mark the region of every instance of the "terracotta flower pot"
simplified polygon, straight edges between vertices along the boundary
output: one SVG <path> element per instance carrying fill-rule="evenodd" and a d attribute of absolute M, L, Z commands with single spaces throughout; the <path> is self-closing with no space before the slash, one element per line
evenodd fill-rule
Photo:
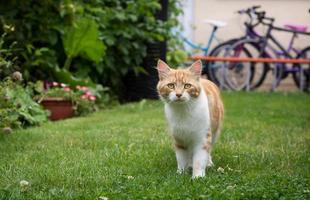
<path fill-rule="evenodd" d="M 64 98 L 46 98 L 41 101 L 41 105 L 46 109 L 50 111 L 50 114 L 49 119 L 53 121 L 63 119 L 69 118 L 74 116 L 74 112 L 73 105 L 72 101 L 63 99 Z"/>

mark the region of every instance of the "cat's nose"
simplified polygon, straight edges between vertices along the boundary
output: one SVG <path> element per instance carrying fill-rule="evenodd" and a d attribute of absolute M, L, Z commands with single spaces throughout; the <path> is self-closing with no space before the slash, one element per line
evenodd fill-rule
<path fill-rule="evenodd" d="M 175 95 L 179 98 L 183 95 L 178 93 Z"/>

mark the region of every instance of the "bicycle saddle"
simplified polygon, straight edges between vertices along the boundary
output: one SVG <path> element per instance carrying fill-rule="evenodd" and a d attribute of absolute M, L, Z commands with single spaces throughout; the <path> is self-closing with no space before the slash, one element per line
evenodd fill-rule
<path fill-rule="evenodd" d="M 306 32 L 307 28 L 307 26 L 300 25 L 286 24 L 285 23 L 284 27 L 291 30 L 302 32 Z"/>
<path fill-rule="evenodd" d="M 214 20 L 206 19 L 202 22 L 209 24 L 213 26 L 219 27 L 223 27 L 227 25 L 227 23 L 222 21 Z"/>

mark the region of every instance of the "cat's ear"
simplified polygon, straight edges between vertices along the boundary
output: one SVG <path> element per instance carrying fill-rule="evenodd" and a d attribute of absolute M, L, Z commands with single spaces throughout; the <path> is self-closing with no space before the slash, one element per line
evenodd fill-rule
<path fill-rule="evenodd" d="M 202 64 L 201 60 L 199 60 L 195 61 L 189 68 L 189 71 L 193 73 L 195 76 L 199 78 L 201 76 L 202 70 Z"/>
<path fill-rule="evenodd" d="M 162 80 L 167 77 L 171 69 L 170 68 L 165 62 L 159 59 L 157 64 L 157 68 L 159 79 Z"/>

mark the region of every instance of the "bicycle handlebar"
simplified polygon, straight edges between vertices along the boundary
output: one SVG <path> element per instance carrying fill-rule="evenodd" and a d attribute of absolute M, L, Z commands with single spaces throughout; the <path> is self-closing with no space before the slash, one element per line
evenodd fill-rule
<path fill-rule="evenodd" d="M 261 6 L 259 5 L 255 6 L 253 6 L 249 8 L 240 10 L 237 11 L 238 14 L 245 14 L 243 13 L 249 14 L 254 11 L 254 12 L 259 8 L 261 8 Z"/>
<path fill-rule="evenodd" d="M 251 8 L 255 10 L 262 7 L 259 5 L 255 5 L 257 6 L 254 6 Z"/>
<path fill-rule="evenodd" d="M 247 15 L 250 19 L 250 23 L 246 23 L 249 25 L 253 27 L 254 27 L 260 24 L 268 25 L 272 25 L 275 20 L 274 18 L 266 17 L 266 12 L 264 11 L 258 11 L 256 10 L 262 7 L 258 5 L 259 6 L 253 6 L 249 8 L 240 10 L 237 11 L 238 14 L 247 14 Z M 254 21 L 254 20 L 257 20 L 255 24 Z M 268 22 L 265 21 L 267 20 Z"/>

